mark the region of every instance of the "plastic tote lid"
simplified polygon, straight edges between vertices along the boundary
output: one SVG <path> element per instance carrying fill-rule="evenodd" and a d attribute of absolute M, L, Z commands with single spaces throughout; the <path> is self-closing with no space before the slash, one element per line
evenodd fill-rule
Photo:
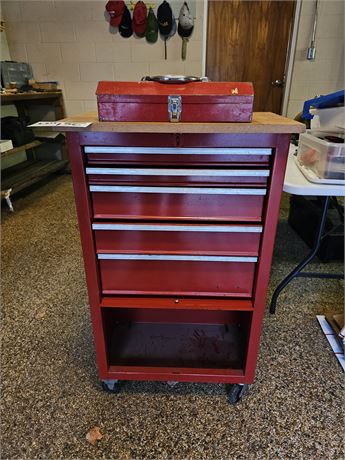
<path fill-rule="evenodd" d="M 302 118 L 306 120 L 312 119 L 314 115 L 310 113 L 310 108 L 328 108 L 340 106 L 344 106 L 344 99 L 345 91 L 341 90 L 336 92 L 321 96 L 305 101 L 303 108 Z"/>

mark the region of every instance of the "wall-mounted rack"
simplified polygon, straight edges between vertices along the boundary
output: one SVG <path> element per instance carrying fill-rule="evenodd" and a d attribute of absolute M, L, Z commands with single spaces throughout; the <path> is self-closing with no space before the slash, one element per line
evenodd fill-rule
<path fill-rule="evenodd" d="M 137 2 L 138 1 L 129 0 L 131 1 L 127 2 L 126 3 L 127 8 L 131 11 L 133 11 Z M 149 10 L 149 8 L 155 9 L 156 7 L 156 3 L 148 2 L 144 2 L 146 6 Z"/>

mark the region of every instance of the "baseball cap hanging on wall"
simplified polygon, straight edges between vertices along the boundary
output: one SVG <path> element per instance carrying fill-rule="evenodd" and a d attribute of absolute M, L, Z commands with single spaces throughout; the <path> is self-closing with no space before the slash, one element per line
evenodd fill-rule
<path fill-rule="evenodd" d="M 165 61 L 167 58 L 167 41 L 176 34 L 177 28 L 176 24 L 176 20 L 172 11 L 172 26 L 169 35 L 163 36 L 161 37 L 164 39 L 165 53 Z"/>
<path fill-rule="evenodd" d="M 182 60 L 186 60 L 187 44 L 192 33 L 194 28 L 194 20 L 186 1 L 181 8 L 179 16 L 178 33 L 182 39 L 182 50 L 181 57 L 182 55 Z"/>
<path fill-rule="evenodd" d="M 154 43 L 157 41 L 158 37 L 158 22 L 156 17 L 152 8 L 150 8 L 149 11 L 147 19 L 147 26 L 145 34 L 147 42 L 150 43 Z"/>
<path fill-rule="evenodd" d="M 125 6 L 125 7 L 121 22 L 119 25 L 119 32 L 121 36 L 125 38 L 129 38 L 133 34 L 132 25 L 131 15 L 126 5 Z"/>
<path fill-rule="evenodd" d="M 176 23 L 170 4 L 165 0 L 159 6 L 157 10 L 157 16 L 159 31 L 161 36 L 164 41 L 165 51 L 165 61 L 167 58 L 167 40 L 176 33 Z"/>
<path fill-rule="evenodd" d="M 125 9 L 125 2 L 123 1 L 108 1 L 106 5 L 106 10 L 109 14 L 110 18 L 110 25 L 114 27 L 118 27 L 122 19 Z"/>
<path fill-rule="evenodd" d="M 146 4 L 142 1 L 138 1 L 135 5 L 133 13 L 133 17 L 132 26 L 134 33 L 139 37 L 144 37 L 147 25 L 147 9 Z"/>

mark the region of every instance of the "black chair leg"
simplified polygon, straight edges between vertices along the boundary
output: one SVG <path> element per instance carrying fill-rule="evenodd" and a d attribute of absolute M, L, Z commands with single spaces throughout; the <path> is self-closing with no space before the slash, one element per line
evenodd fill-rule
<path fill-rule="evenodd" d="M 315 256 L 319 250 L 327 217 L 327 213 L 331 197 L 327 196 L 324 198 L 321 215 L 318 228 L 313 247 L 308 255 L 296 266 L 294 270 L 291 271 L 289 275 L 286 276 L 277 287 L 274 292 L 271 300 L 270 309 L 270 313 L 273 314 L 276 312 L 277 300 L 282 290 L 296 277 Z"/>

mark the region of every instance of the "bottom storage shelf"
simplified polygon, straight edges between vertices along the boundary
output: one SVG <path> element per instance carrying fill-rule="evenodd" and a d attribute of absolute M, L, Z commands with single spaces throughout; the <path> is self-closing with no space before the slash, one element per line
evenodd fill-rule
<path fill-rule="evenodd" d="M 188 324 L 142 323 L 131 323 L 125 324 L 119 323 L 114 327 L 110 345 L 109 360 L 109 365 L 127 365 L 179 367 L 217 368 L 221 367 L 232 368 L 241 368 L 243 364 L 243 350 L 239 328 L 234 325 Z"/>
<path fill-rule="evenodd" d="M 45 161 L 36 160 L 32 161 L 27 161 L 23 162 L 4 170 L 3 173 L 3 179 L 1 185 L 1 190 L 13 189 L 12 194 L 16 193 L 36 183 L 50 175 L 65 168 L 68 164 L 68 160 L 59 160 Z"/>
<path fill-rule="evenodd" d="M 160 380 L 162 374 L 166 374 L 168 380 L 174 374 L 177 380 L 188 380 L 193 381 L 193 373 L 196 381 L 209 381 L 217 379 L 217 375 L 231 376 L 232 375 L 243 376 L 246 361 L 247 347 L 252 312 L 230 311 L 181 310 L 176 311 L 155 309 L 117 309 L 103 308 L 102 313 L 103 325 L 107 350 L 108 371 L 123 374 L 123 379 L 134 379 L 133 374 L 142 374 L 144 380 L 147 373 L 148 380 Z M 183 378 L 184 374 L 188 374 L 191 378 Z M 208 369 L 210 375 L 212 379 L 207 379 Z"/>

